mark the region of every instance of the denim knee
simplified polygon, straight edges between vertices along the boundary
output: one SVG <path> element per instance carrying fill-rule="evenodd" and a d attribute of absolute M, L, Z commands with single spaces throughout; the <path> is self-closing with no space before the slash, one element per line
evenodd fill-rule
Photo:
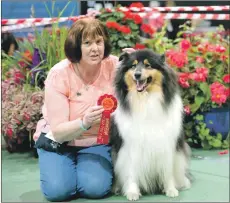
<path fill-rule="evenodd" d="M 100 156 L 93 154 L 80 154 L 78 155 L 77 176 L 77 189 L 80 194 L 81 197 L 95 199 L 101 198 L 108 194 L 111 190 L 113 174 L 112 165 L 108 160 Z"/>
<path fill-rule="evenodd" d="M 107 177 L 105 178 L 98 176 L 100 177 L 95 177 L 96 176 L 92 177 L 89 177 L 91 178 L 87 181 L 81 180 L 85 182 L 79 182 L 79 186 L 78 184 L 80 190 L 79 191 L 82 197 L 88 198 L 95 199 L 103 198 L 105 196 L 111 191 L 112 183 L 112 177 L 110 178 Z"/>
<path fill-rule="evenodd" d="M 57 181 L 55 180 L 53 180 L 49 182 L 41 182 L 41 189 L 46 199 L 49 201 L 55 202 L 67 200 L 71 198 L 76 192 L 76 189 L 72 187 L 71 186 L 71 185 L 64 184 L 63 182 Z"/>

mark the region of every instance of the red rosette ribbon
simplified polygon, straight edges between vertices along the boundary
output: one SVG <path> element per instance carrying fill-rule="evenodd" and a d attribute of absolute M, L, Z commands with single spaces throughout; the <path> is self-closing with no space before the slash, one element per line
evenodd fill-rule
<path fill-rule="evenodd" d="M 97 103 L 98 105 L 102 105 L 104 108 L 104 112 L 103 110 L 102 116 L 98 133 L 97 140 L 97 144 L 108 144 L 109 140 L 109 135 L 110 121 L 110 117 L 111 113 L 115 111 L 117 107 L 117 101 L 115 97 L 112 95 L 107 94 L 103 95 L 99 98 Z"/>

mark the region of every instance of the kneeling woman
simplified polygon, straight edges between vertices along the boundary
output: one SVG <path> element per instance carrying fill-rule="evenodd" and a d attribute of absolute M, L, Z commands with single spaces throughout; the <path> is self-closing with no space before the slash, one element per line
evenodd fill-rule
<path fill-rule="evenodd" d="M 111 47 L 108 34 L 104 25 L 96 19 L 85 18 L 77 21 L 70 29 L 65 44 L 65 49 L 66 59 L 62 60 L 51 69 L 45 82 L 45 100 L 43 108 L 43 119 L 38 122 L 37 129 L 34 138 L 39 157 L 40 177 L 41 189 L 45 197 L 50 201 L 63 201 L 77 197 L 90 198 L 102 198 L 110 192 L 112 181 L 112 166 L 109 145 L 96 145 L 96 138 L 103 109 L 103 107 L 96 105 L 99 97 L 104 94 L 113 94 L 112 84 L 115 68 L 118 61 L 117 57 L 110 55 Z"/>

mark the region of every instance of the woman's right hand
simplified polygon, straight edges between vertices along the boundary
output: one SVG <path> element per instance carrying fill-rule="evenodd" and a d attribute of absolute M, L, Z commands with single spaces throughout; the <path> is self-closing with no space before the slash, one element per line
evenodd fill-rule
<path fill-rule="evenodd" d="M 86 112 L 83 118 L 83 125 L 85 128 L 89 128 L 91 126 L 96 122 L 101 119 L 102 113 L 104 110 L 103 106 L 92 106 L 94 107 L 90 107 Z"/>

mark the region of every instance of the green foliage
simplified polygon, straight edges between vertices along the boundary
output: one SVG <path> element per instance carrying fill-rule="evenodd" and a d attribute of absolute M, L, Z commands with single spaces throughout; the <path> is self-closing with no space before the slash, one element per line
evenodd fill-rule
<path fill-rule="evenodd" d="M 184 24 L 179 26 L 180 30 L 177 34 L 177 38 L 174 40 L 168 39 L 166 35 L 166 28 L 167 24 L 165 24 L 159 32 L 155 33 L 151 39 L 145 40 L 144 44 L 149 48 L 160 54 L 166 54 L 166 61 L 172 69 L 173 68 L 178 74 L 178 81 L 181 87 L 181 93 L 184 105 L 191 110 L 186 117 L 184 127 L 184 131 L 188 142 L 193 145 L 200 146 L 206 149 L 219 148 L 229 148 L 229 137 L 223 141 L 222 135 L 220 133 L 214 134 L 205 124 L 203 114 L 214 108 L 229 107 L 229 96 L 225 96 L 227 90 L 230 86 L 228 82 L 224 82 L 223 77 L 229 74 L 229 35 L 225 38 L 219 33 L 225 30 L 222 25 L 214 32 L 208 32 L 197 35 L 193 34 L 195 29 L 191 26 L 191 22 L 188 21 Z M 217 82 L 220 84 L 225 91 L 212 91 L 211 86 Z M 218 93 L 220 98 L 221 96 L 227 98 L 226 100 L 218 101 L 214 99 Z M 199 68 L 207 72 L 198 72 Z M 218 45 L 221 49 L 218 50 Z"/>
<path fill-rule="evenodd" d="M 100 15 L 98 15 L 98 19 L 104 23 L 107 26 L 109 34 L 111 43 L 112 43 L 112 54 L 116 55 L 120 55 L 120 52 L 121 54 L 123 48 L 127 48 L 134 47 L 136 43 L 140 42 L 140 35 L 139 26 L 131 19 L 125 19 L 125 14 L 122 12 L 118 10 L 119 6 L 119 5 L 111 12 L 112 11 L 106 9 L 102 9 Z M 117 23 L 121 26 L 125 26 L 125 27 L 130 29 L 130 33 L 128 32 L 126 33 L 121 30 L 121 31 L 118 30 L 113 27 L 108 27 L 106 22 L 113 22 Z"/>

